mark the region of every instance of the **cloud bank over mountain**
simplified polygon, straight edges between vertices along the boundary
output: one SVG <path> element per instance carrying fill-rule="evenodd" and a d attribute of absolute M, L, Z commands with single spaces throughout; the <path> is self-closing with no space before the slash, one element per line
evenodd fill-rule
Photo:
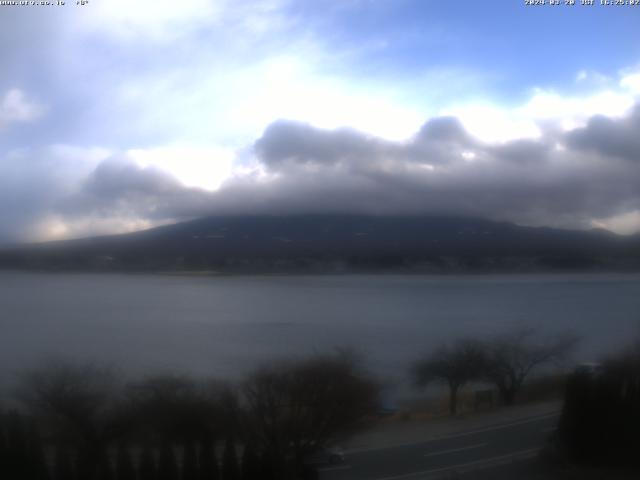
<path fill-rule="evenodd" d="M 0 51 L 0 243 L 124 232 L 206 215 L 229 213 L 370 213 L 384 215 L 427 214 L 472 215 L 524 224 L 577 228 L 603 227 L 626 233 L 640 230 L 640 88 L 639 51 L 615 48 L 615 36 L 636 30 L 631 18 L 619 9 L 525 10 L 521 5 L 470 7 L 462 13 L 451 5 L 413 0 L 330 0 L 321 7 L 292 0 L 250 1 L 192 0 L 179 7 L 167 0 L 128 2 L 116 0 L 79 8 L 5 8 L 0 19 L 0 43 L 21 46 Z M 534 35 L 556 35 L 558 48 L 552 53 L 530 49 L 525 56 L 517 46 Z M 602 41 L 588 49 L 576 51 L 573 40 L 598 27 Z"/>
<path fill-rule="evenodd" d="M 81 235 L 91 227 L 103 234 L 118 225 L 132 224 L 131 229 L 213 214 L 354 213 L 389 215 L 440 214 L 475 216 L 527 224 L 588 228 L 599 226 L 631 233 L 637 226 L 635 212 L 640 211 L 640 153 L 637 132 L 640 127 L 640 107 L 635 107 L 628 115 L 618 118 L 594 117 L 583 127 L 569 131 L 549 130 L 541 138 L 515 140 L 500 144 L 483 142 L 469 134 L 455 117 L 440 117 L 429 120 L 414 137 L 404 142 L 389 141 L 350 129 L 324 130 L 296 121 L 279 120 L 270 125 L 253 145 L 250 163 L 239 169 L 215 191 L 185 186 L 169 173 L 153 166 L 142 167 L 126 154 L 105 156 L 105 152 L 93 152 L 95 168 L 76 172 L 68 151 L 40 152 L 45 159 L 35 163 L 38 173 L 13 179 L 14 189 L 32 192 L 21 200 L 22 212 L 29 212 L 32 220 L 45 213 L 59 220 L 49 228 L 77 228 L 69 233 Z M 81 156 L 90 152 L 71 152 Z M 65 159 L 53 159 L 64 153 Z"/>

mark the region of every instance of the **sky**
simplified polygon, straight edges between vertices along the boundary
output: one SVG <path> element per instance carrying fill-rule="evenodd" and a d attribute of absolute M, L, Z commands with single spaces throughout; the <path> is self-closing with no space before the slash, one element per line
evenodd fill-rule
<path fill-rule="evenodd" d="M 68 0 L 64 6 L 0 6 L 0 243 L 48 240 L 127 232 L 207 215 L 228 214 L 357 213 L 384 215 L 452 214 L 563 228 L 605 228 L 628 235 L 640 229 L 640 6 L 560 5 L 528 6 L 517 0 L 443 2 L 434 0 L 194 0 L 89 0 L 84 6 Z"/>

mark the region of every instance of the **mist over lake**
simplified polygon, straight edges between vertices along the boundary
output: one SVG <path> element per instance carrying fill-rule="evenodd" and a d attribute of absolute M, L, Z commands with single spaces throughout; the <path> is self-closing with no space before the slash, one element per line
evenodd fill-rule
<path fill-rule="evenodd" d="M 187 276 L 96 274 L 45 274 L 1 272 L 0 277 L 0 371 L 5 379 L 52 354 L 112 363 L 131 373 L 162 370 L 234 378 L 270 359 L 327 351 L 335 347 L 351 346 L 363 353 L 371 369 L 385 378 L 403 380 L 408 365 L 421 354 L 445 341 L 464 335 L 487 336 L 519 326 L 535 326 L 544 334 L 571 330 L 583 336 L 575 361 L 589 361 L 624 344 L 639 332 L 640 275 L 525 275 L 459 276 L 355 275 L 333 276 Z"/>

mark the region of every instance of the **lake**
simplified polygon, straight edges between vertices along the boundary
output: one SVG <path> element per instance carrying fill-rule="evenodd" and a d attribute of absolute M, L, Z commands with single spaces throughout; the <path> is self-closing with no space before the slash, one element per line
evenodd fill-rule
<path fill-rule="evenodd" d="M 465 335 L 483 337 L 528 324 L 547 334 L 571 329 L 584 337 L 575 361 L 590 361 L 624 344 L 640 333 L 640 275 L 606 274 L 503 275 L 463 276 L 358 275 L 296 276 L 193 276 L 113 274 L 60 274 L 0 272 L 0 375 L 9 380 L 12 373 L 53 354 L 113 363 L 133 373 L 154 370 L 184 371 L 200 375 L 236 377 L 272 358 L 328 351 L 335 347 L 350 346 L 362 351 L 370 367 L 385 378 L 403 379 L 412 360 L 443 342 Z"/>

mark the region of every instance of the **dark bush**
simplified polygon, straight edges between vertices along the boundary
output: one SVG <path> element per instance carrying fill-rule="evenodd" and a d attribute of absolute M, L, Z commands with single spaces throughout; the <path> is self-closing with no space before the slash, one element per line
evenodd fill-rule
<path fill-rule="evenodd" d="M 52 361 L 26 373 L 17 391 L 27 414 L 0 414 L 0 478 L 14 480 L 129 480 L 182 480 L 299 479 L 305 456 L 348 435 L 368 419 L 376 404 L 377 385 L 360 371 L 349 356 L 347 355 L 317 356 L 294 363 L 281 364 L 261 369 L 236 388 L 216 382 L 200 382 L 183 376 L 165 375 L 125 384 L 115 370 L 90 364 L 78 364 L 67 361 Z M 213 440 L 226 438 L 219 466 Z M 243 452 L 242 469 L 235 448 Z M 46 438 L 46 456 L 41 434 Z"/>
<path fill-rule="evenodd" d="M 220 477 L 218 463 L 214 446 L 210 440 L 204 440 L 201 446 L 199 454 L 199 464 L 200 468 L 199 475 L 199 480 L 218 480 Z"/>
<path fill-rule="evenodd" d="M 564 405 L 559 427 L 560 441 L 573 461 L 590 464 L 623 466 L 630 465 L 640 466 L 640 441 L 638 436 L 640 431 L 640 349 L 635 349 L 622 355 L 608 360 L 598 369 L 577 371 L 568 378 Z"/>
<path fill-rule="evenodd" d="M 255 445 L 252 441 L 246 444 L 242 457 L 241 465 L 242 475 L 242 480 L 255 480 L 261 478 L 261 460 L 256 450 Z"/>
<path fill-rule="evenodd" d="M 178 468 L 173 447 L 169 442 L 163 442 L 162 446 L 160 450 L 158 466 L 158 480 L 178 480 L 179 476 Z"/>
<path fill-rule="evenodd" d="M 135 480 L 136 478 L 135 470 L 132 462 L 131 453 L 125 444 L 121 443 L 118 446 L 116 461 L 116 472 L 118 480 Z"/>
<path fill-rule="evenodd" d="M 53 480 L 72 480 L 75 478 L 73 464 L 73 458 L 70 451 L 67 447 L 61 445 L 57 445 L 54 453 L 53 476 Z"/>
<path fill-rule="evenodd" d="M 240 480 L 240 473 L 234 441 L 229 437 L 225 443 L 222 462 L 222 476 L 223 480 Z"/>
<path fill-rule="evenodd" d="M 149 446 L 145 444 L 140 455 L 139 466 L 139 480 L 157 480 L 157 468 L 153 452 Z"/>
<path fill-rule="evenodd" d="M 196 448 L 194 442 L 190 441 L 185 444 L 182 463 L 182 480 L 198 480 L 198 468 L 197 455 Z"/>

